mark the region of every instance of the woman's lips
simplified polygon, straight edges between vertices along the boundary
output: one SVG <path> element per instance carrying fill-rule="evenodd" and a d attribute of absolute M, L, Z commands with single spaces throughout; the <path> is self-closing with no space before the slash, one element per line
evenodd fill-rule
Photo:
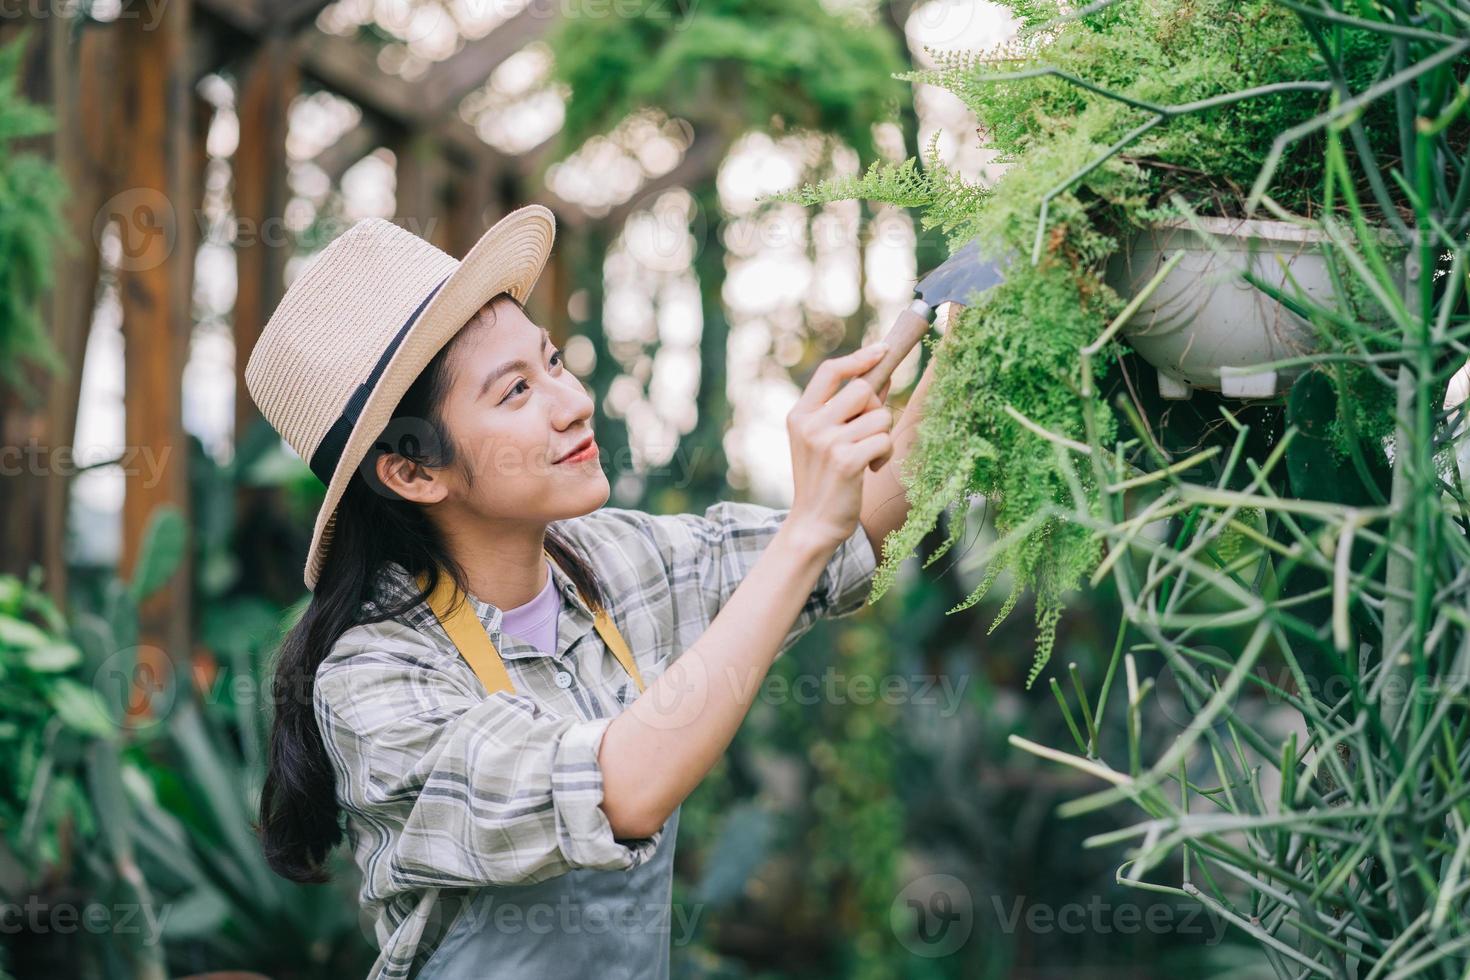
<path fill-rule="evenodd" d="M 599 451 L 596 441 L 592 441 L 587 447 L 580 451 L 572 454 L 558 461 L 557 465 L 569 463 L 573 464 L 588 461 L 597 458 Z"/>

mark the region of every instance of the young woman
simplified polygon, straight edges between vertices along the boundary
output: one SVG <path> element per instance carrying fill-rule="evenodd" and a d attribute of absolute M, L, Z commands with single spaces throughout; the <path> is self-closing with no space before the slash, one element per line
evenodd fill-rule
<path fill-rule="evenodd" d="M 595 403 L 522 304 L 544 265 L 555 231 L 550 211 L 531 205 L 500 220 L 460 262 L 385 220 L 360 221 L 332 243 L 293 283 L 251 354 L 245 381 L 261 412 L 328 485 L 304 573 L 312 600 L 284 640 L 275 665 L 273 733 L 258 827 L 270 866 L 294 881 L 324 881 L 327 856 L 345 834 L 362 872 L 361 899 L 381 947 L 372 978 L 668 977 L 672 862 L 680 805 L 726 749 L 775 659 L 820 618 L 848 614 L 863 605 L 883 536 L 903 522 L 908 504 L 896 475 L 919 412 L 895 428 L 883 395 L 857 379 L 880 359 L 881 344 L 823 362 L 787 418 L 796 494 L 789 510 L 721 501 L 700 514 L 656 515 L 604 506 L 610 494 L 592 431 Z M 922 403 L 927 373 L 909 405 Z"/>

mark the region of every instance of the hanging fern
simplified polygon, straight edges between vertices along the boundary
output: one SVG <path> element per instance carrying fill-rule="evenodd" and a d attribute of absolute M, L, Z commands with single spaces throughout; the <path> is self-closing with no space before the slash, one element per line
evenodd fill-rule
<path fill-rule="evenodd" d="M 814 205 L 856 197 L 916 209 L 922 229 L 942 229 L 952 249 L 977 236 L 986 255 L 1009 258 L 1005 280 L 960 313 L 935 349 L 935 373 L 915 448 L 900 474 L 912 504 L 908 521 L 886 541 L 872 597 L 880 597 L 946 509 L 980 493 L 990 499 L 999 541 L 981 583 L 955 610 L 980 602 L 1003 571 L 1011 571 L 1015 584 L 996 621 L 1007 615 L 1027 589 L 1036 593 L 1037 651 L 1028 686 L 1048 662 L 1065 597 L 1102 558 L 1098 541 L 1064 515 L 1075 506 L 1069 479 L 1077 478 L 1087 499 L 1096 499 L 1085 474 L 1064 471 L 1052 444 L 1037 429 L 1074 441 L 1083 437 L 1079 350 L 1096 339 L 1123 304 L 1101 275 L 1124 234 L 1173 212 L 1169 194 L 1179 191 L 1199 214 L 1239 213 L 1240 187 L 1249 186 L 1276 134 L 1324 109 L 1327 96 L 1319 91 L 1287 91 L 1171 118 L 1115 152 L 1113 147 L 1153 115 L 1146 106 L 1175 106 L 1276 81 L 1325 77 L 1313 44 L 1293 12 L 1270 0 L 1178 0 L 1119 2 L 1088 17 L 1057 23 L 1063 5 L 1045 0 L 1010 0 L 1005 5 L 1023 22 L 1020 37 L 985 52 L 931 52 L 937 66 L 896 76 L 950 90 L 974 113 L 1006 172 L 993 187 L 974 186 L 939 160 L 934 136 L 922 171 L 915 160 L 873 165 L 861 176 L 809 184 L 771 198 Z M 1319 194 L 1320 147 L 1306 139 L 1287 151 L 1272 191 L 1282 207 L 1310 213 Z M 1111 444 L 1116 426 L 1108 405 L 1096 403 L 1102 444 Z M 1371 72 L 1377 60 L 1367 56 L 1371 39 L 1344 42 L 1364 46 L 1360 72 Z M 1117 354 L 1117 348 L 1092 365 L 1099 378 Z M 950 549 L 953 536 L 928 561 Z"/>

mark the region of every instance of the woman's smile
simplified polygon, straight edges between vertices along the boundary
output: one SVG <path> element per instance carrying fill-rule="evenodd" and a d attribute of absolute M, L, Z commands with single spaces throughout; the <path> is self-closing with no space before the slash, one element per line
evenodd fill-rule
<path fill-rule="evenodd" d="M 556 460 L 556 464 L 575 464 L 589 461 L 598 458 L 599 452 L 597 444 L 593 438 L 589 436 L 583 443 L 579 443 L 578 448 L 560 459 Z"/>

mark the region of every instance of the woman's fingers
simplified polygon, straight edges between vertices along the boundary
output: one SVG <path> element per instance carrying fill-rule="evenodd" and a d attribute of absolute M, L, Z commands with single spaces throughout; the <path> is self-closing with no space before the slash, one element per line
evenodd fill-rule
<path fill-rule="evenodd" d="M 838 426 L 839 441 L 854 443 L 874 433 L 882 431 L 890 431 L 893 423 L 893 411 L 885 406 L 864 412 L 853 419 Z"/>
<path fill-rule="evenodd" d="M 886 459 L 893 452 L 893 443 L 891 434 L 885 430 L 871 435 L 852 444 L 849 451 L 856 462 L 855 472 L 859 473 L 881 459 Z"/>
<path fill-rule="evenodd" d="M 814 412 L 829 400 L 846 379 L 858 377 L 878 363 L 887 349 L 886 343 L 878 342 L 846 355 L 826 360 L 819 365 L 796 404 L 795 409 L 799 411 Z"/>
<path fill-rule="evenodd" d="M 827 424 L 840 425 L 882 404 L 867 382 L 856 378 L 849 381 L 823 405 L 817 408 L 814 413 L 815 417 Z"/>
<path fill-rule="evenodd" d="M 875 469 L 881 468 L 881 463 L 874 464 L 879 457 L 885 459 L 891 452 L 891 430 L 893 423 L 893 412 L 886 407 L 880 407 L 866 412 L 854 419 L 837 427 L 837 446 L 845 448 L 854 460 L 856 473 L 867 467 Z M 888 447 L 875 456 L 873 439 L 880 436 L 889 440 Z"/>

